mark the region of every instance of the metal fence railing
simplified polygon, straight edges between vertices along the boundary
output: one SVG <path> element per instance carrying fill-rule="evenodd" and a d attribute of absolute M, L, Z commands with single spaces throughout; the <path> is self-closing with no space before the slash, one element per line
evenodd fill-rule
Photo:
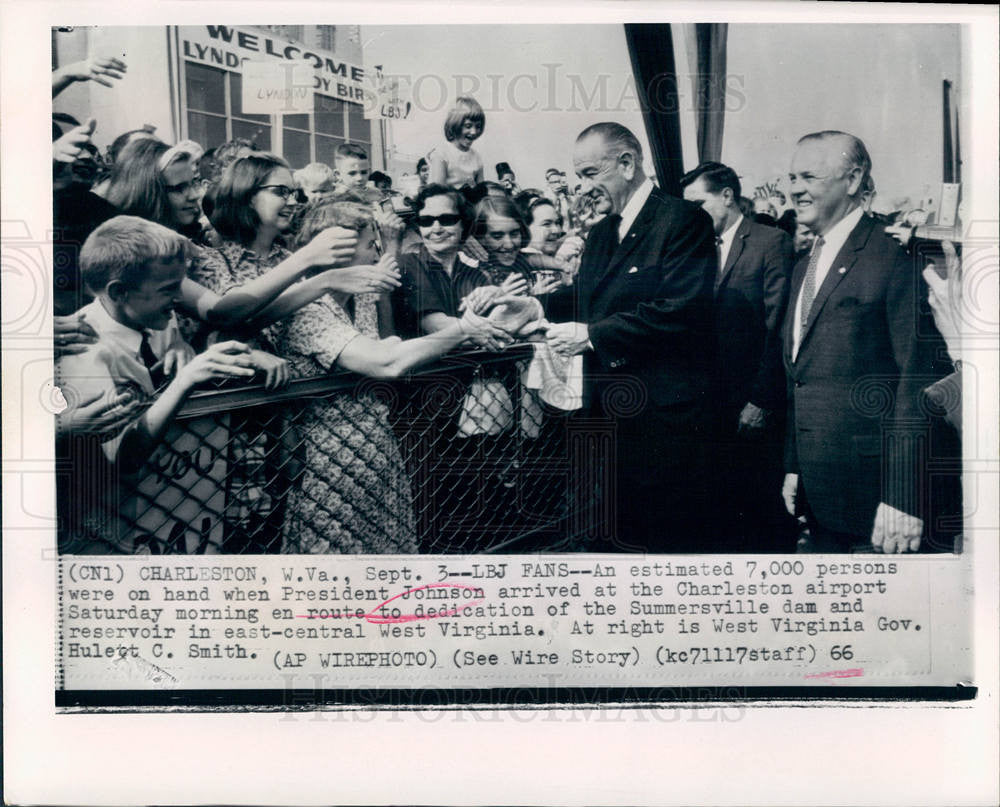
<path fill-rule="evenodd" d="M 582 549 L 582 510 L 594 503 L 574 502 L 575 478 L 593 468 L 591 425 L 584 441 L 577 416 L 547 406 L 520 382 L 531 346 L 517 346 L 500 355 L 477 352 L 456 354 L 398 381 L 373 380 L 346 373 L 293 380 L 282 390 L 268 391 L 259 386 L 228 387 L 192 394 L 152 458 L 132 478 L 118 475 L 95 446 L 76 441 L 67 453 L 60 476 L 60 549 L 64 552 L 106 551 L 167 553 L 392 552 L 455 553 L 521 552 Z"/>

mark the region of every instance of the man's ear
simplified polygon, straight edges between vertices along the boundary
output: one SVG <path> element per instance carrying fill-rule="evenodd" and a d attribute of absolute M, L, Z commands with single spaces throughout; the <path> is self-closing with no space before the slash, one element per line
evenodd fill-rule
<path fill-rule="evenodd" d="M 106 287 L 106 293 L 113 302 L 120 304 L 126 301 L 128 293 L 128 287 L 120 280 L 111 280 Z"/>
<path fill-rule="evenodd" d="M 848 180 L 848 195 L 853 197 L 860 195 L 863 178 L 863 172 L 860 166 L 854 166 L 846 172 L 845 176 Z"/>
<path fill-rule="evenodd" d="M 728 207 L 736 206 L 736 199 L 732 188 L 728 187 L 723 187 L 721 192 L 725 205 Z"/>
<path fill-rule="evenodd" d="M 628 181 L 632 181 L 636 174 L 636 166 L 635 155 L 631 152 L 626 150 L 621 153 L 618 158 L 618 163 L 621 168 L 624 178 Z"/>

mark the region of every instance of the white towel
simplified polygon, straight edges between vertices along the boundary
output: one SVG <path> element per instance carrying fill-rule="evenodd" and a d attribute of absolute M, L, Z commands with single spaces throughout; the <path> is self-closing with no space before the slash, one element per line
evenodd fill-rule
<path fill-rule="evenodd" d="M 582 407 L 583 373 L 583 356 L 579 354 L 571 357 L 563 357 L 551 349 L 546 342 L 534 343 L 534 356 L 525 371 L 522 381 L 527 388 L 538 389 L 542 400 L 553 407 L 567 411 L 578 409 Z"/>

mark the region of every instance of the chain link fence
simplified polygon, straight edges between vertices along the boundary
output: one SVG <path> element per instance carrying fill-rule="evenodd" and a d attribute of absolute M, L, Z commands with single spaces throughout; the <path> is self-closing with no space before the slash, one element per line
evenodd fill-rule
<path fill-rule="evenodd" d="M 480 352 L 458 353 L 400 380 L 376 380 L 345 373 L 293 380 L 282 390 L 268 391 L 259 386 L 228 386 L 191 395 L 153 456 L 135 476 L 123 476 L 105 460 L 99 445 L 82 437 L 62 446 L 58 462 L 60 552 L 147 552 L 156 554 L 365 553 L 460 553 L 582 551 L 598 497 L 583 502 L 574 492 L 601 462 L 595 455 L 613 443 L 577 414 L 550 407 L 521 381 L 532 347 L 521 344 L 499 355 Z"/>

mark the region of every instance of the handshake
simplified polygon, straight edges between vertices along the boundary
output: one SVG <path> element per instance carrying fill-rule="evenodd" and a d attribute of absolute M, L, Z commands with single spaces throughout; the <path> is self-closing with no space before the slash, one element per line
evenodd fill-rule
<path fill-rule="evenodd" d="M 460 323 L 469 341 L 487 350 L 501 351 L 519 339 L 525 339 L 548 327 L 540 302 L 533 297 L 527 296 L 528 284 L 523 277 L 511 275 L 499 285 L 477 287 L 460 302 L 459 309 L 462 314 Z"/>
<path fill-rule="evenodd" d="M 550 323 L 545 319 L 541 304 L 535 297 L 527 296 L 528 284 L 524 278 L 512 274 L 499 286 L 484 286 L 475 289 L 461 301 L 459 309 L 463 314 L 461 323 L 471 342 L 491 351 L 499 351 L 520 339 L 530 339 L 544 334 L 546 342 L 554 352 L 569 357 L 590 348 L 588 329 L 584 323 Z"/>

